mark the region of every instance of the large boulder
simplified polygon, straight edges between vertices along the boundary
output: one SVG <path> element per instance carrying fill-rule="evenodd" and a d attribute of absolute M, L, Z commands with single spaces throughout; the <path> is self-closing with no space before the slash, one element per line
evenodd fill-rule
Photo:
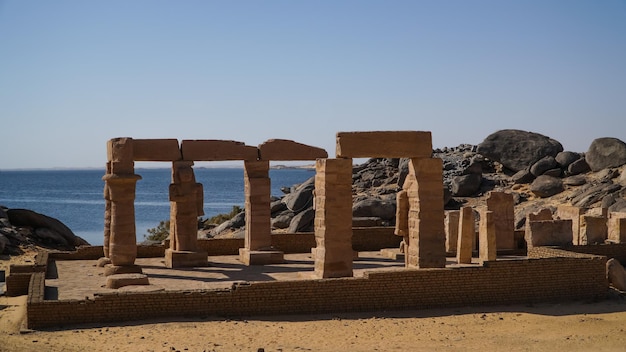
<path fill-rule="evenodd" d="M 300 185 L 294 190 L 290 193 L 284 196 L 282 200 L 286 205 L 288 209 L 296 213 L 297 213 L 313 205 L 313 193 L 315 186 L 315 179 L 316 178 L 312 177 Z"/>
<path fill-rule="evenodd" d="M 395 216 L 396 210 L 396 206 L 395 202 L 390 201 L 372 197 L 356 202 L 353 206 L 352 211 L 353 217 L 375 217 L 380 218 L 386 220 L 392 220 Z"/>
<path fill-rule="evenodd" d="M 535 177 L 542 175 L 549 170 L 556 168 L 558 164 L 554 157 L 549 155 L 542 158 L 536 162 L 531 166 L 530 171 Z"/>
<path fill-rule="evenodd" d="M 592 171 L 599 171 L 606 168 L 617 167 L 626 164 L 626 143 L 616 138 L 605 137 L 596 139 L 590 145 L 589 149 L 585 155 L 585 159 Z"/>
<path fill-rule="evenodd" d="M 41 234 L 45 233 L 50 236 L 58 236 L 71 246 L 76 247 L 83 245 L 89 245 L 89 243 L 80 237 L 76 235 L 64 224 L 60 221 L 56 219 L 30 210 L 22 209 L 9 209 L 7 212 L 8 218 L 11 224 L 15 226 L 26 226 L 35 229 L 35 231 L 39 230 Z M 44 231 L 39 229 L 47 229 L 52 231 Z"/>
<path fill-rule="evenodd" d="M 534 180 L 530 187 L 531 192 L 532 192 L 537 196 L 543 198 L 552 196 L 562 192 L 564 190 L 564 186 L 562 180 L 558 178 L 550 176 L 545 175 L 541 175 Z"/>
<path fill-rule="evenodd" d="M 466 175 L 456 176 L 452 179 L 451 186 L 451 191 L 453 196 L 462 197 L 466 197 L 474 195 L 480 188 L 482 180 L 482 174 L 468 174 Z"/>
<path fill-rule="evenodd" d="M 526 168 L 545 156 L 550 156 L 555 157 L 558 153 L 563 151 L 562 145 L 557 141 L 546 136 L 536 133 L 511 129 L 498 131 L 488 136 L 483 142 L 478 145 L 477 152 L 482 155 L 492 160 L 500 163 L 507 168 L 514 171 L 519 171 Z"/>
<path fill-rule="evenodd" d="M 0 234 L 0 254 L 2 254 L 3 253 L 5 248 L 9 245 L 9 241 L 1 232 Z"/>
<path fill-rule="evenodd" d="M 577 153 L 569 151 L 565 151 L 557 154 L 555 158 L 556 162 L 560 165 L 561 168 L 566 169 L 571 164 L 582 157 L 579 153 Z"/>
<path fill-rule="evenodd" d="M 290 233 L 303 232 L 309 232 L 314 230 L 313 226 L 315 218 L 315 210 L 311 207 L 294 216 L 287 231 Z"/>

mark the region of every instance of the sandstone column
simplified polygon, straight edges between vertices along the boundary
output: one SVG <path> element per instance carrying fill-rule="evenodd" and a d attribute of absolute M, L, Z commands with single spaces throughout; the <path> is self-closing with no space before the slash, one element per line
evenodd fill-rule
<path fill-rule="evenodd" d="M 315 187 L 315 235 L 317 247 L 313 249 L 315 260 L 315 269 L 314 276 L 318 278 L 326 278 L 349 277 L 353 275 L 352 222 L 352 158 L 344 159 L 317 159 L 316 164 Z"/>
<path fill-rule="evenodd" d="M 472 259 L 472 255 L 475 232 L 475 219 L 472 207 L 462 207 L 460 210 L 460 217 L 458 234 L 457 259 L 458 264 L 470 264 Z"/>
<path fill-rule="evenodd" d="M 408 256 L 405 255 L 408 247 L 409 237 L 408 239 L 409 229 L 408 219 L 409 209 L 409 204 L 408 195 L 407 191 L 403 189 L 396 193 L 396 220 L 394 234 L 398 236 L 402 236 L 403 238 L 400 245 L 400 253 L 404 255 L 405 265 L 406 267 L 407 263 Z"/>
<path fill-rule="evenodd" d="M 241 261 L 247 265 L 260 265 L 284 262 L 284 256 L 283 252 L 272 249 L 271 232 L 271 215 L 270 210 L 271 188 L 271 181 L 269 177 L 269 160 L 262 160 L 260 161 L 244 161 L 245 216 L 246 223 L 244 248 L 240 248 L 239 252 Z"/>
<path fill-rule="evenodd" d="M 514 236 L 515 227 L 514 204 L 513 194 L 501 192 L 495 192 L 491 191 L 486 201 L 488 210 L 493 212 L 493 218 L 495 230 L 496 245 L 497 249 L 511 250 L 516 248 Z"/>
<path fill-rule="evenodd" d="M 479 258 L 481 262 L 488 261 L 495 261 L 497 257 L 496 247 L 497 249 L 496 232 L 496 228 L 495 213 L 485 208 L 480 210 L 479 241 L 480 245 L 479 250 Z"/>
<path fill-rule="evenodd" d="M 110 255 L 109 253 L 111 225 L 111 200 L 109 187 L 108 182 L 105 181 L 104 191 L 103 193 L 105 201 L 104 228 L 104 232 L 103 251 L 104 256 L 98 260 L 97 265 L 99 267 L 103 267 L 107 264 L 111 264 Z M 106 162 L 106 169 L 105 177 L 111 174 L 111 162 Z"/>
<path fill-rule="evenodd" d="M 459 229 L 460 211 L 456 210 L 451 211 L 447 211 L 445 215 L 446 246 L 446 253 L 456 254 L 457 250 Z"/>
<path fill-rule="evenodd" d="M 581 242 L 580 236 L 581 224 L 583 220 L 582 216 L 584 215 L 585 209 L 576 206 L 558 205 L 556 213 L 557 217 L 564 220 L 568 219 L 572 220 L 572 224 L 573 242 L 574 245 L 579 245 Z"/>
<path fill-rule="evenodd" d="M 608 226 L 608 240 L 613 243 L 626 243 L 626 213 L 615 212 L 610 214 L 607 226 Z"/>
<path fill-rule="evenodd" d="M 194 173 L 192 167 L 194 163 L 191 161 L 174 161 L 172 164 L 172 183 L 169 188 L 170 207 L 170 246 L 165 253 L 165 263 L 167 267 L 189 267 L 204 266 L 208 265 L 206 252 L 198 250 L 197 241 L 198 217 L 203 215 L 203 189 L 201 184 L 196 183 Z"/>
<path fill-rule="evenodd" d="M 409 174 L 406 179 L 411 178 L 416 182 L 408 188 L 409 208 L 409 239 L 407 255 L 408 268 L 440 268 L 445 267 L 446 261 L 445 243 L 443 191 L 442 160 L 435 158 L 411 158 L 409 165 Z"/>

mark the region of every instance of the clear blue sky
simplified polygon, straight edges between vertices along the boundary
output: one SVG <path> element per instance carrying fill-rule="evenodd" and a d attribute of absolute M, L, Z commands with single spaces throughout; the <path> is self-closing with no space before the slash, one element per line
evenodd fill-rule
<path fill-rule="evenodd" d="M 284 138 L 325 148 L 333 158 L 335 135 L 338 131 L 381 130 L 432 130 L 434 147 L 477 144 L 494 131 L 506 128 L 529 130 L 557 138 L 568 150 L 585 151 L 594 138 L 610 136 L 626 140 L 626 0 L 586 1 L 392 1 L 272 1 L 115 1 L 52 1 L 0 0 L 0 117 L 1 127 L 0 168 L 103 167 L 106 160 L 106 141 L 112 137 L 200 139 L 230 139 L 256 145 L 270 138 Z"/>

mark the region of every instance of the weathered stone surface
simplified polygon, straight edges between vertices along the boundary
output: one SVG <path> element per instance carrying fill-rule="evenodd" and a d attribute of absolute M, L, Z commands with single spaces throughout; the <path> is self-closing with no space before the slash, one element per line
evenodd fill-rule
<path fill-rule="evenodd" d="M 544 198 L 552 196 L 561 192 L 565 189 L 564 188 L 562 180 L 551 176 L 541 175 L 534 180 L 530 187 L 531 192 L 533 192 L 536 196 Z"/>
<path fill-rule="evenodd" d="M 9 242 L 8 238 L 4 236 L 4 235 L 0 233 L 0 254 L 2 254 L 3 253 L 5 248 L 8 246 Z"/>
<path fill-rule="evenodd" d="M 432 138 L 430 132 L 416 131 L 375 131 L 371 132 L 338 132 L 336 138 L 336 156 L 339 158 L 366 158 L 370 157 L 383 158 L 402 158 L 406 157 L 415 158 L 430 158 L 432 154 Z"/>
<path fill-rule="evenodd" d="M 244 161 L 244 168 L 245 213 L 246 220 L 245 235 L 245 248 L 251 251 L 266 250 L 271 249 L 271 213 L 270 209 L 271 187 L 271 182 L 269 176 L 269 161 L 265 160 L 261 161 Z"/>
<path fill-rule="evenodd" d="M 169 186 L 170 214 L 170 248 L 175 251 L 188 251 L 193 252 L 197 251 L 197 233 L 198 227 L 197 222 L 198 217 L 204 215 L 203 208 L 203 188 L 202 184 L 196 182 L 192 166 L 193 166 L 193 161 L 176 161 L 172 163 L 172 182 Z"/>
<path fill-rule="evenodd" d="M 615 288 L 621 291 L 626 291 L 626 271 L 622 265 L 616 259 L 612 258 L 607 261 L 606 265 L 607 271 L 607 278 L 609 283 Z"/>
<path fill-rule="evenodd" d="M 482 155 L 492 160 L 497 161 L 506 167 L 514 171 L 519 171 L 528 167 L 540 159 L 546 156 L 556 156 L 559 152 L 563 151 L 563 147 L 558 141 L 537 133 L 523 131 L 519 130 L 508 129 L 498 131 L 488 136 L 482 143 L 478 145 L 477 152 Z"/>
<path fill-rule="evenodd" d="M 587 182 L 585 177 L 581 175 L 577 175 L 575 176 L 571 176 L 564 179 L 563 180 L 563 184 L 569 186 L 579 186 L 583 185 Z"/>
<path fill-rule="evenodd" d="M 278 215 L 273 218 L 272 217 L 271 224 L 272 228 L 281 229 L 287 228 L 289 227 L 291 222 L 295 215 L 295 213 L 291 211 L 287 210 L 282 212 Z"/>
<path fill-rule="evenodd" d="M 234 160 L 246 160 L 253 161 L 258 159 L 258 148 L 245 145 L 243 142 L 219 140 L 183 140 L 181 143 L 181 148 L 183 160 L 196 161 L 211 161 Z"/>
<path fill-rule="evenodd" d="M 530 171 L 528 167 L 517 172 L 511 177 L 512 181 L 516 184 L 527 184 L 532 182 L 535 178 L 535 177 Z"/>
<path fill-rule="evenodd" d="M 602 216 L 591 216 L 583 215 L 580 230 L 580 237 L 579 244 L 584 245 L 597 244 L 604 243 L 607 238 L 608 231 L 607 226 L 607 218 Z"/>
<path fill-rule="evenodd" d="M 580 231 L 583 220 L 582 216 L 584 215 L 585 209 L 579 207 L 563 205 L 559 205 L 557 208 L 556 215 L 559 219 L 567 219 L 572 221 L 572 240 L 574 245 L 580 245 Z"/>
<path fill-rule="evenodd" d="M 544 172 L 543 175 L 555 177 L 561 177 L 563 173 L 563 170 L 557 167 L 557 168 L 550 169 Z"/>
<path fill-rule="evenodd" d="M 580 158 L 569 165 L 567 169 L 569 175 L 578 175 L 590 171 L 591 169 L 587 162 L 584 158 Z"/>
<path fill-rule="evenodd" d="M 277 139 L 271 139 L 259 145 L 259 155 L 260 160 L 273 160 L 277 161 L 296 160 L 314 160 L 318 158 L 327 158 L 328 154 L 324 149 L 303 144 L 291 140 Z"/>
<path fill-rule="evenodd" d="M 444 223 L 445 227 L 446 235 L 446 252 L 456 254 L 458 242 L 459 227 L 460 217 L 460 211 L 453 210 L 451 211 L 446 211 Z"/>
<path fill-rule="evenodd" d="M 39 235 L 41 236 L 48 235 L 62 238 L 62 241 L 72 246 L 89 245 L 89 243 L 80 237 L 75 235 L 67 226 L 57 219 L 29 210 L 23 209 L 8 209 L 6 212 L 8 218 L 11 224 L 15 226 L 26 226 L 34 228 L 35 230 L 40 229 Z M 52 231 L 45 232 L 43 229 L 47 229 Z"/>
<path fill-rule="evenodd" d="M 315 218 L 315 210 L 311 207 L 310 207 L 302 211 L 293 217 L 288 227 L 288 233 L 306 232 L 310 232 L 314 230 L 313 225 Z"/>
<path fill-rule="evenodd" d="M 148 275 L 143 274 L 114 274 L 116 275 L 111 275 L 107 277 L 106 283 L 106 287 L 112 289 L 117 289 L 121 287 L 133 285 L 149 285 Z"/>
<path fill-rule="evenodd" d="M 607 226 L 608 228 L 608 240 L 613 243 L 626 243 L 626 213 L 611 213 L 610 217 L 609 217 Z"/>
<path fill-rule="evenodd" d="M 569 151 L 564 151 L 558 153 L 555 158 L 556 162 L 558 163 L 561 168 L 566 169 L 571 164 L 582 157 L 579 153 L 577 153 Z"/>
<path fill-rule="evenodd" d="M 409 207 L 408 192 L 405 190 L 400 190 L 396 195 L 396 221 L 394 234 L 400 236 L 408 237 L 409 231 L 409 219 L 408 221 Z"/>
<path fill-rule="evenodd" d="M 166 267 L 170 268 L 193 267 L 203 267 L 208 265 L 208 256 L 207 252 L 201 251 L 180 251 L 169 249 L 165 250 L 165 263 Z"/>
<path fill-rule="evenodd" d="M 133 139 L 133 161 L 174 161 L 181 160 L 182 157 L 178 143 L 178 140 L 174 139 Z"/>
<path fill-rule="evenodd" d="M 352 223 L 352 193 L 351 189 L 352 171 L 352 159 L 317 159 L 316 164 L 315 189 L 315 237 L 317 246 L 313 250 L 315 261 L 314 277 L 319 278 L 348 277 L 353 276 Z"/>
<path fill-rule="evenodd" d="M 495 215 L 492 211 L 488 211 L 486 207 L 480 210 L 479 239 L 479 257 L 481 261 L 495 261 L 497 256 L 496 247 L 496 230 Z"/>
<path fill-rule="evenodd" d="M 315 177 L 312 177 L 300 185 L 293 191 L 284 197 L 282 201 L 286 204 L 287 208 L 288 209 L 297 213 L 312 206 L 313 202 L 313 191 L 315 188 Z"/>
<path fill-rule="evenodd" d="M 453 177 L 451 185 L 451 191 L 453 196 L 466 197 L 474 195 L 480 188 L 482 180 L 482 174 L 469 174 Z"/>
<path fill-rule="evenodd" d="M 491 191 L 486 201 L 487 205 L 487 210 L 492 212 L 494 226 L 496 246 L 497 249 L 515 249 L 514 231 L 515 227 L 514 202 L 513 195 L 509 193 Z"/>
<path fill-rule="evenodd" d="M 471 263 L 472 253 L 474 245 L 474 240 L 476 232 L 475 229 L 475 219 L 473 209 L 470 207 L 462 207 L 460 211 L 460 217 L 458 234 L 457 257 L 457 262 L 460 264 L 467 264 Z"/>
<path fill-rule="evenodd" d="M 526 234 L 526 240 L 528 248 L 539 246 L 567 246 L 572 244 L 572 220 L 543 220 L 541 221 L 530 221 L 528 226 L 529 230 Z"/>
<path fill-rule="evenodd" d="M 618 167 L 626 164 L 626 143 L 616 138 L 605 137 L 596 139 L 592 142 L 585 156 L 585 159 L 592 171 L 599 171 L 606 168 L 614 167 Z"/>
<path fill-rule="evenodd" d="M 408 177 L 414 179 L 407 191 L 409 200 L 409 239 L 407 255 L 407 266 L 415 268 L 445 268 L 446 260 L 444 218 L 442 160 L 437 158 L 412 158 L 409 165 L 410 171 Z"/>
<path fill-rule="evenodd" d="M 550 155 L 547 155 L 536 162 L 531 166 L 530 171 L 535 177 L 542 175 L 547 171 L 553 169 L 558 166 L 558 164 L 554 157 Z"/>
<path fill-rule="evenodd" d="M 378 198 L 370 197 L 354 204 L 352 208 L 352 217 L 378 217 L 382 219 L 389 220 L 393 219 L 396 214 L 396 204 L 390 201 L 383 200 Z"/>
<path fill-rule="evenodd" d="M 621 185 L 609 181 L 593 185 L 589 184 L 584 186 L 580 191 L 580 193 L 573 195 L 571 202 L 573 205 L 578 206 L 584 208 L 591 208 L 593 204 L 601 201 L 604 197 L 617 191 L 621 190 Z"/>
<path fill-rule="evenodd" d="M 137 265 L 129 265 L 119 266 L 111 264 L 105 264 L 104 267 L 104 275 L 107 276 L 121 274 L 137 273 L 141 273 L 143 272 L 141 267 Z"/>

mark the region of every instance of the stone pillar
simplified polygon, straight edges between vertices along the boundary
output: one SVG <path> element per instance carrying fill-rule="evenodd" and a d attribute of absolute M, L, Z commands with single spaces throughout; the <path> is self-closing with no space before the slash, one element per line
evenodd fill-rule
<path fill-rule="evenodd" d="M 133 264 L 137 255 L 134 203 L 136 182 L 142 177 L 134 174 L 133 147 L 131 138 L 115 138 L 108 141 L 107 150 L 111 168 L 111 173 L 102 177 L 108 189 L 111 204 L 110 213 L 111 221 L 110 226 L 109 249 L 109 257 L 112 263 L 105 266 L 105 275 L 122 273 L 141 272 L 141 268 Z"/>
<path fill-rule="evenodd" d="M 456 255 L 458 242 L 459 225 L 460 215 L 460 211 L 455 210 L 453 211 L 447 211 L 445 218 L 446 244 L 446 252 Z"/>
<path fill-rule="evenodd" d="M 270 209 L 271 187 L 271 182 L 269 176 L 269 161 L 265 160 L 259 161 L 244 161 L 245 216 L 246 222 L 244 248 L 240 248 L 239 252 L 241 261 L 247 265 L 263 265 L 284 262 L 284 253 L 272 248 L 271 233 L 271 213 Z"/>
<path fill-rule="evenodd" d="M 172 182 L 169 187 L 170 213 L 170 246 L 165 252 L 165 263 L 168 268 L 181 267 L 190 267 L 205 266 L 208 264 L 206 252 L 198 250 L 197 242 L 198 222 L 198 217 L 203 215 L 203 190 L 202 185 L 196 182 L 193 170 L 193 161 L 174 161 L 172 164 Z"/>
<path fill-rule="evenodd" d="M 584 215 L 581 222 L 579 244 L 582 245 L 587 245 L 600 243 L 604 243 L 607 238 L 608 234 L 607 223 L 607 217 L 603 216 L 594 216 Z"/>
<path fill-rule="evenodd" d="M 573 242 L 574 245 L 579 245 L 581 241 L 580 240 L 580 232 L 582 217 L 585 213 L 585 209 L 579 207 L 563 205 L 559 205 L 557 208 L 556 216 L 560 219 L 564 220 L 568 219 L 572 220 L 572 224 Z"/>
<path fill-rule="evenodd" d="M 108 264 L 111 264 L 110 255 L 109 253 L 111 225 L 111 200 L 109 187 L 108 182 L 105 181 L 104 189 L 103 193 L 105 201 L 104 226 L 103 257 L 98 260 L 97 265 L 99 267 L 103 267 Z M 106 167 L 105 177 L 111 174 L 111 162 L 107 162 Z"/>
<path fill-rule="evenodd" d="M 488 208 L 483 208 L 480 212 L 479 237 L 480 248 L 479 249 L 479 257 L 481 262 L 488 261 L 495 261 L 497 257 L 496 225 L 495 216 L 496 214 L 492 211 L 486 209 Z"/>
<path fill-rule="evenodd" d="M 443 192 L 442 160 L 437 158 L 411 158 L 409 165 L 409 173 L 407 177 L 415 180 L 408 190 L 409 206 L 409 238 L 407 255 L 408 268 L 444 268 L 446 263 Z"/>
<path fill-rule="evenodd" d="M 315 260 L 314 278 L 326 278 L 349 277 L 353 275 L 352 225 L 352 158 L 345 159 L 317 159 L 316 164 L 315 187 L 315 236 L 317 247 L 313 249 Z"/>
<path fill-rule="evenodd" d="M 611 213 L 608 222 L 608 240 L 613 243 L 626 243 L 626 213 Z"/>
<path fill-rule="evenodd" d="M 458 235 L 457 258 L 457 264 L 470 264 L 472 260 L 472 253 L 474 244 L 475 230 L 475 218 L 473 210 L 471 207 L 462 207 L 460 210 L 460 217 Z"/>
<path fill-rule="evenodd" d="M 514 236 L 515 227 L 514 204 L 513 194 L 501 192 L 495 192 L 491 191 L 486 201 L 488 210 L 494 213 L 493 217 L 495 230 L 496 245 L 497 249 L 511 250 L 516 248 Z"/>

